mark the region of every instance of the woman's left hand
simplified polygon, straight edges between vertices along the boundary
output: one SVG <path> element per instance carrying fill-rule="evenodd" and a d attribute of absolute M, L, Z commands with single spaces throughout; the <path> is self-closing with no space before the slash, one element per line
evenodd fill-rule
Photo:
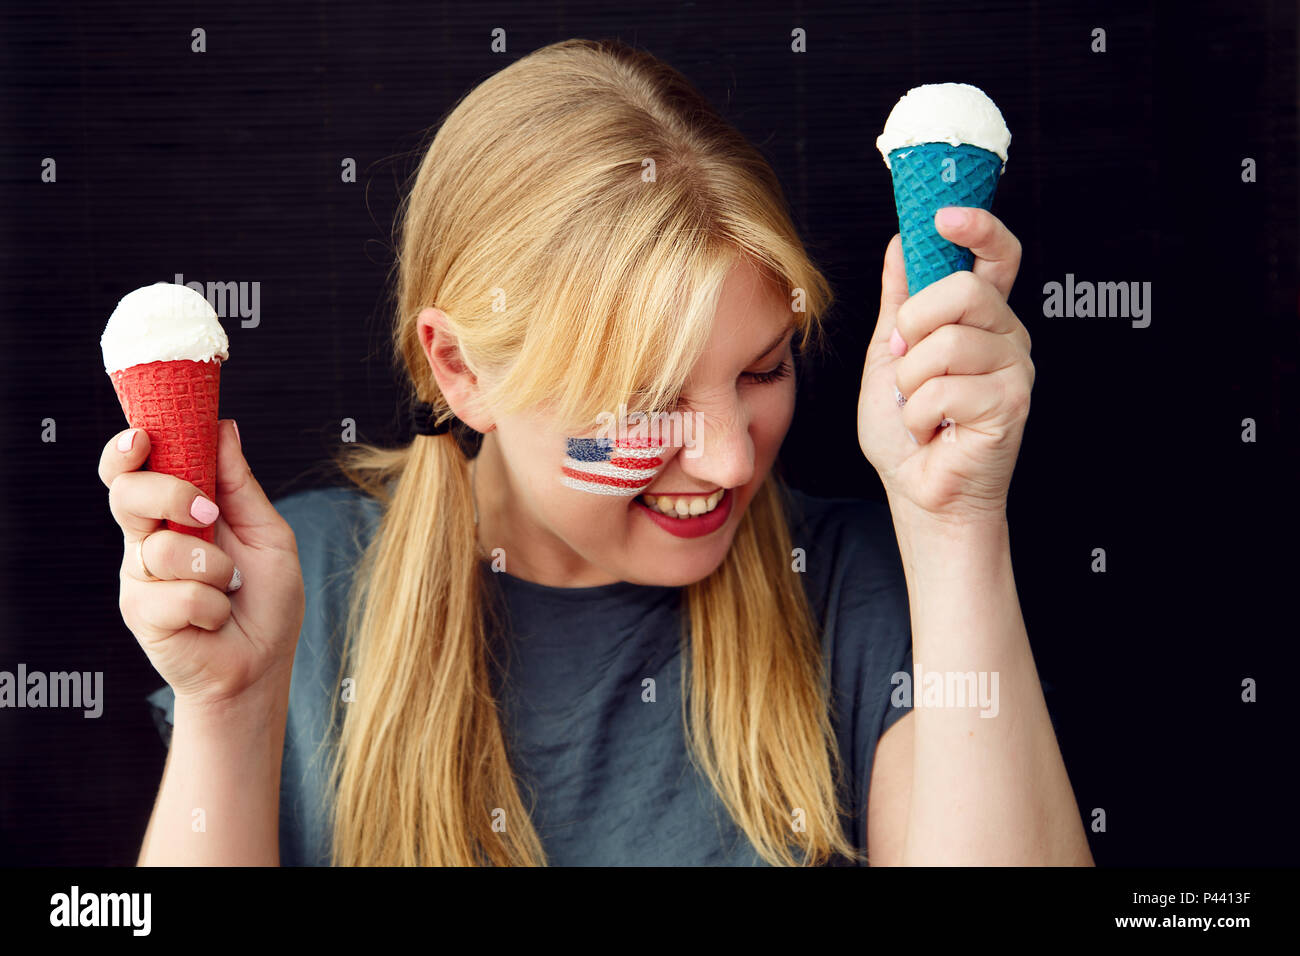
<path fill-rule="evenodd" d="M 1027 416 L 1035 371 L 1030 358 L 1031 336 L 1006 302 L 1021 261 L 1021 243 L 991 212 L 975 207 L 945 207 L 967 213 L 966 224 L 946 226 L 938 213 L 935 227 L 947 239 L 970 249 L 975 255 L 973 270 L 950 274 L 909 298 L 900 236 L 895 234 L 885 252 L 879 320 L 867 351 L 858 408 L 858 433 L 861 450 L 880 475 L 896 518 L 929 519 L 948 525 L 1005 520 L 1007 495 Z M 900 409 L 895 388 L 907 402 Z"/>

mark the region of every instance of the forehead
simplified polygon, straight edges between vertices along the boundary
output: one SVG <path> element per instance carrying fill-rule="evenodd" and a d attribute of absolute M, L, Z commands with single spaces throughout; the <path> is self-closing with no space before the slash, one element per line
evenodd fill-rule
<path fill-rule="evenodd" d="M 706 349 L 695 369 L 696 374 L 715 368 L 719 369 L 743 366 L 763 357 L 760 351 L 770 344 L 773 339 L 793 325 L 794 314 L 791 310 L 787 290 L 778 287 L 775 280 L 758 269 L 752 261 L 742 258 L 729 272 L 720 291 L 712 329 Z"/>
<path fill-rule="evenodd" d="M 774 360 L 798 323 L 789 291 L 770 274 L 765 272 L 752 260 L 741 255 L 730 267 L 718 291 L 708 335 L 703 351 L 682 383 L 682 392 L 687 395 L 734 382 L 740 373 L 761 361 L 766 364 Z M 542 405 L 520 414 L 529 419 L 529 430 L 537 435 L 591 436 L 601 428 L 600 423 L 578 427 L 561 425 Z M 620 415 L 647 407 L 644 402 L 628 399 L 618 412 L 602 410 L 600 414 Z"/>

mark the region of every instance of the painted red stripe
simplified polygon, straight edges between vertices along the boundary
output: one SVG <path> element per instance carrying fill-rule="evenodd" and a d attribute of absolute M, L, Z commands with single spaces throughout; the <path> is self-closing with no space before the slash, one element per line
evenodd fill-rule
<path fill-rule="evenodd" d="M 657 457 L 641 459 L 631 458 L 616 458 L 609 459 L 609 464 L 614 466 L 635 469 L 650 469 L 657 468 L 663 464 L 663 460 Z"/>
<path fill-rule="evenodd" d="M 612 487 L 627 488 L 639 488 L 648 484 L 650 479 L 642 480 L 616 478 L 590 473 L 567 467 L 561 467 L 564 474 L 576 479 Z"/>

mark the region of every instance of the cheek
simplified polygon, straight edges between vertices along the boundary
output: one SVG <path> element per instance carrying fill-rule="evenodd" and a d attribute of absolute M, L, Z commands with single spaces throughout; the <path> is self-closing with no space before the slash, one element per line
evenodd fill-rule
<path fill-rule="evenodd" d="M 783 383 L 783 387 L 770 390 L 752 400 L 750 419 L 751 436 L 754 442 L 756 458 L 760 461 L 769 461 L 774 459 L 793 419 L 795 400 L 794 383 Z"/>
<path fill-rule="evenodd" d="M 565 452 L 558 469 L 558 480 L 567 487 L 591 495 L 631 499 L 649 487 L 665 464 L 659 442 L 639 439 L 579 438 L 566 438 Z"/>

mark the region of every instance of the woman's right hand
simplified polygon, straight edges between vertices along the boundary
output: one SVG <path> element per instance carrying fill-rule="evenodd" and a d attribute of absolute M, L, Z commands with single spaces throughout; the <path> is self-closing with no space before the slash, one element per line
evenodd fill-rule
<path fill-rule="evenodd" d="M 203 708 L 220 708 L 256 698 L 259 693 L 286 694 L 297 640 L 305 612 L 305 594 L 294 533 L 272 505 L 244 459 L 233 420 L 219 421 L 217 503 L 221 513 L 215 520 L 214 544 L 165 528 L 164 518 L 195 528 L 212 524 L 195 518 L 190 507 L 202 493 L 192 483 L 167 474 L 140 470 L 151 448 L 144 429 L 129 429 L 109 440 L 102 453 L 98 473 L 109 490 L 110 509 L 124 535 L 119 608 L 124 621 L 179 701 Z M 133 431 L 135 437 L 128 451 L 119 451 L 119 439 Z M 157 580 L 152 580 L 140 566 L 138 544 L 142 537 L 144 563 Z M 240 587 L 229 591 L 236 566 L 240 575 Z"/>

